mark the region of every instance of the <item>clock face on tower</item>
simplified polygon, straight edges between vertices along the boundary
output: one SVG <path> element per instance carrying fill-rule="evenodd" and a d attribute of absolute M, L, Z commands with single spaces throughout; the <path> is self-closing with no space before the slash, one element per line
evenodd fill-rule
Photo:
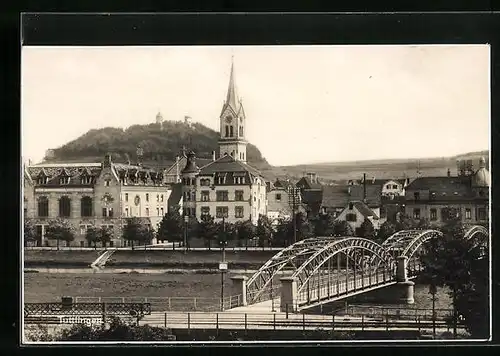
<path fill-rule="evenodd" d="M 227 116 L 226 118 L 226 122 L 229 123 L 233 122 L 232 121 L 232 117 L 231 116 Z"/>

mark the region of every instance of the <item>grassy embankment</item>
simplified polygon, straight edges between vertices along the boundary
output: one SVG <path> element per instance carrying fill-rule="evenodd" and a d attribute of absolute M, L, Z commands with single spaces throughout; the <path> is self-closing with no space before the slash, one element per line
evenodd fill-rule
<path fill-rule="evenodd" d="M 220 251 L 190 251 L 185 254 L 181 251 L 157 251 L 130 250 L 126 251 L 116 251 L 108 261 L 106 267 L 127 268 L 185 268 L 208 269 L 218 269 L 218 264 L 221 260 L 221 255 Z M 24 264 L 25 268 L 36 267 L 59 267 L 63 268 L 88 267 L 99 255 L 99 251 L 37 251 L 31 250 L 25 252 Z M 230 265 L 230 269 L 258 269 L 261 265 L 275 254 L 275 251 L 226 251 L 226 260 Z"/>

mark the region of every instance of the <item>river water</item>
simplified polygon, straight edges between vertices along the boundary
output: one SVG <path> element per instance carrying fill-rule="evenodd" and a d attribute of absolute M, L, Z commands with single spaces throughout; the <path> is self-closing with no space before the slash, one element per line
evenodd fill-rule
<path fill-rule="evenodd" d="M 91 268 L 49 268 L 38 267 L 34 268 L 25 268 L 25 273 L 36 279 L 35 275 L 39 273 L 40 277 L 50 275 L 56 276 L 63 275 L 87 276 L 92 279 L 99 278 L 98 275 L 107 276 L 132 274 L 145 276 L 164 275 L 171 275 L 173 278 L 181 280 L 185 278 L 181 275 L 192 275 L 207 274 L 214 275 L 220 273 L 216 270 L 204 269 L 185 269 L 137 268 L 105 268 L 101 270 L 95 270 Z M 410 305 L 393 303 L 388 298 L 384 298 L 384 288 L 377 291 L 360 295 L 354 298 L 349 298 L 346 302 L 350 305 L 379 306 L 393 308 L 401 308 L 432 309 L 432 298 L 427 285 L 417 283 L 414 287 L 414 304 Z M 438 288 L 436 295 L 435 309 L 451 309 L 451 300 L 447 293 L 448 289 Z M 230 270 L 225 279 L 230 283 L 229 277 L 235 275 L 245 275 L 249 276 L 255 272 L 254 270 Z M 338 309 L 341 304 L 345 304 L 345 302 L 338 302 L 331 305 L 324 305 L 321 311 L 327 313 L 334 309 Z M 279 283 L 279 278 L 287 273 L 283 272 L 276 279 L 276 283 Z M 57 299 L 61 296 L 53 296 Z"/>

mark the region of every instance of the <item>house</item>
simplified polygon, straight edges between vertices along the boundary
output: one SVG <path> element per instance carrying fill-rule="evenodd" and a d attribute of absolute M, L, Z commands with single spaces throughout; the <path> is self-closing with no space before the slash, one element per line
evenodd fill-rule
<path fill-rule="evenodd" d="M 381 187 L 381 196 L 384 198 L 393 199 L 399 197 L 404 197 L 406 188 L 410 182 L 410 178 L 398 179 L 377 179 L 374 177 L 366 179 L 366 184 L 369 186 L 373 185 L 377 185 Z M 360 185 L 362 185 L 364 181 L 364 178 L 360 180 Z"/>
<path fill-rule="evenodd" d="M 77 232 L 72 246 L 86 246 L 85 237 L 89 226 L 102 226 L 111 228 L 112 234 L 111 246 L 124 246 L 127 242 L 122 240 L 122 229 L 128 217 L 138 217 L 146 219 L 151 228 L 155 229 L 168 209 L 168 202 L 171 192 L 171 187 L 163 182 L 163 172 L 145 167 L 140 164 L 133 165 L 113 162 L 110 154 L 106 154 L 102 163 L 60 163 L 32 165 L 24 168 L 24 219 L 31 219 L 36 227 L 38 238 L 36 243 L 40 246 L 55 245 L 56 241 L 45 239 L 46 228 L 52 219 L 60 218 L 69 222 Z"/>
<path fill-rule="evenodd" d="M 301 201 L 301 205 L 304 209 L 308 217 L 314 216 L 318 214 L 320 210 L 321 206 L 323 185 L 320 182 L 315 172 L 311 172 L 306 174 L 306 176 L 301 178 L 295 185 L 299 190 L 300 192 Z"/>
<path fill-rule="evenodd" d="M 219 155 L 217 159 L 214 154 L 213 160 L 206 164 L 199 164 L 194 152 L 190 152 L 187 156 L 185 165 L 181 172 L 181 177 L 183 200 L 183 214 L 201 220 L 205 216 L 211 216 L 218 220 L 224 219 L 231 224 L 240 221 L 250 220 L 253 224 L 257 224 L 260 215 L 266 215 L 267 205 L 266 180 L 259 170 L 247 164 L 247 153 L 246 128 L 247 120 L 242 102 L 237 95 L 234 73 L 234 66 L 232 64 L 227 95 L 219 119 L 220 126 Z"/>
<path fill-rule="evenodd" d="M 346 221 L 352 227 L 355 232 L 360 228 L 363 222 L 367 219 L 372 222 L 373 226 L 377 231 L 380 227 L 380 220 L 378 215 L 364 203 L 361 201 L 350 201 L 347 205 L 339 214 L 336 219 L 338 221 Z"/>
<path fill-rule="evenodd" d="M 359 201 L 363 202 L 379 217 L 384 217 L 384 213 L 381 198 L 381 186 L 377 185 L 340 185 L 336 186 L 323 186 L 320 212 L 324 214 L 331 213 L 335 218 L 341 213 L 350 202 Z"/>
<path fill-rule="evenodd" d="M 486 224 L 489 220 L 489 202 L 490 174 L 486 167 L 484 157 L 479 160 L 479 168 L 476 172 L 469 170 L 460 170 L 456 176 L 452 176 L 448 170 L 448 176 L 434 177 L 420 177 L 411 182 L 406 189 L 405 213 L 415 220 L 425 219 L 429 220 L 431 224 L 439 226 L 446 222 L 449 218 L 449 213 L 450 209 L 457 212 L 464 223 L 479 224 Z"/>
<path fill-rule="evenodd" d="M 281 219 L 290 219 L 292 216 L 292 212 L 294 204 L 294 192 L 297 188 L 290 181 L 277 179 L 276 182 L 269 184 L 267 194 L 267 216 L 273 223 Z M 300 194 L 295 194 L 295 200 L 297 207 L 300 203 Z"/>

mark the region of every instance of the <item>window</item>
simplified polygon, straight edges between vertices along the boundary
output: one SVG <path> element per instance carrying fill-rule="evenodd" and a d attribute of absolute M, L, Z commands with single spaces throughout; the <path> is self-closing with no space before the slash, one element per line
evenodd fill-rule
<path fill-rule="evenodd" d="M 486 210 L 485 208 L 478 208 L 477 213 L 478 211 L 478 220 L 485 220 L 487 219 Z"/>
<path fill-rule="evenodd" d="M 480 190 L 479 192 L 479 196 L 483 197 L 485 195 L 483 190 Z"/>
<path fill-rule="evenodd" d="M 229 126 L 229 136 L 232 137 L 234 136 L 233 126 Z"/>
<path fill-rule="evenodd" d="M 162 208 L 164 207 L 160 208 L 160 216 L 164 216 L 164 208 Z"/>
<path fill-rule="evenodd" d="M 145 208 L 145 215 L 148 216 L 149 216 L 149 208 Z"/>
<path fill-rule="evenodd" d="M 216 207 L 216 217 L 219 218 L 227 218 L 228 216 L 228 207 Z"/>
<path fill-rule="evenodd" d="M 437 220 L 437 209 L 433 208 L 431 209 L 430 210 L 430 220 L 433 221 Z"/>
<path fill-rule="evenodd" d="M 71 201 L 69 197 L 64 196 L 60 198 L 59 203 L 59 216 L 62 217 L 70 217 L 71 215 Z"/>
<path fill-rule="evenodd" d="M 391 189 L 391 185 L 389 184 L 387 184 L 386 187 L 386 189 Z"/>
<path fill-rule="evenodd" d="M 225 176 L 218 176 L 217 179 L 217 183 L 220 185 L 225 183 Z"/>
<path fill-rule="evenodd" d="M 414 192 L 414 198 L 415 200 L 419 200 L 420 198 L 420 193 L 418 192 Z"/>
<path fill-rule="evenodd" d="M 111 180 L 107 179 L 104 181 L 104 185 L 107 187 L 111 186 L 110 185 L 110 181 Z"/>
<path fill-rule="evenodd" d="M 276 201 L 280 202 L 281 200 L 281 195 L 282 194 L 278 193 L 276 195 Z"/>
<path fill-rule="evenodd" d="M 125 216 L 128 217 L 129 217 L 129 209 L 127 206 L 125 209 Z"/>
<path fill-rule="evenodd" d="M 238 218 L 243 218 L 244 216 L 244 207 L 242 206 L 236 206 L 235 209 L 235 217 Z"/>
<path fill-rule="evenodd" d="M 38 216 L 41 217 L 48 217 L 49 215 L 49 202 L 47 197 L 43 196 L 38 199 Z"/>
<path fill-rule="evenodd" d="M 61 185 L 66 185 L 70 183 L 70 177 L 61 177 L 59 181 Z"/>
<path fill-rule="evenodd" d="M 192 201 L 196 201 L 196 192 L 194 191 L 192 192 L 191 193 L 191 199 Z"/>
<path fill-rule="evenodd" d="M 146 202 L 149 202 L 149 193 L 146 193 Z"/>
<path fill-rule="evenodd" d="M 203 186 L 210 186 L 210 179 L 201 179 L 200 181 L 200 185 Z"/>
<path fill-rule="evenodd" d="M 243 201 L 244 199 L 243 195 L 243 191 L 241 190 L 236 190 L 235 193 L 235 200 L 238 201 Z"/>
<path fill-rule="evenodd" d="M 164 201 L 164 197 L 162 193 L 160 196 L 160 201 L 163 202 Z"/>
<path fill-rule="evenodd" d="M 102 216 L 105 217 L 113 217 L 113 208 L 104 208 L 106 207 L 102 208 Z"/>
<path fill-rule="evenodd" d="M 217 191 L 216 194 L 216 200 L 219 201 L 228 201 L 228 191 Z"/>
<path fill-rule="evenodd" d="M 465 211 L 465 217 L 466 219 L 470 219 L 472 218 L 471 215 L 471 210 L 470 208 L 466 208 Z"/>
<path fill-rule="evenodd" d="M 85 175 L 80 178 L 81 185 L 82 184 L 91 184 L 92 182 L 92 177 L 87 175 Z"/>
<path fill-rule="evenodd" d="M 414 208 L 413 211 L 413 218 L 416 219 L 420 219 L 420 208 Z"/>
<path fill-rule="evenodd" d="M 206 206 L 202 207 L 201 208 L 201 215 L 204 216 L 208 216 L 210 213 L 210 207 Z"/>
<path fill-rule="evenodd" d="M 201 191 L 201 201 L 205 201 L 204 202 L 211 200 L 209 198 L 209 191 Z"/>
<path fill-rule="evenodd" d="M 353 210 L 353 203 L 349 203 L 349 210 Z"/>
<path fill-rule="evenodd" d="M 90 197 L 82 197 L 81 202 L 81 216 L 84 217 L 88 217 L 92 216 L 92 198 Z"/>
<path fill-rule="evenodd" d="M 159 216 L 160 213 L 159 208 L 156 208 L 156 216 Z"/>
<path fill-rule="evenodd" d="M 239 136 L 244 136 L 243 130 L 243 126 L 240 126 L 239 129 Z"/>
<path fill-rule="evenodd" d="M 392 189 L 398 189 L 398 186 L 396 185 L 392 185 Z"/>
<path fill-rule="evenodd" d="M 156 200 L 158 203 L 159 201 L 159 196 L 157 193 Z"/>
<path fill-rule="evenodd" d="M 356 214 L 352 213 L 348 213 L 347 215 L 346 213 L 346 221 L 351 222 L 355 222 L 357 221 L 357 217 Z"/>
<path fill-rule="evenodd" d="M 128 193 L 125 193 L 125 202 L 128 202 L 128 197 L 129 199 Z"/>
<path fill-rule="evenodd" d="M 196 180 L 197 179 L 193 178 L 191 180 L 191 185 L 196 186 Z"/>

